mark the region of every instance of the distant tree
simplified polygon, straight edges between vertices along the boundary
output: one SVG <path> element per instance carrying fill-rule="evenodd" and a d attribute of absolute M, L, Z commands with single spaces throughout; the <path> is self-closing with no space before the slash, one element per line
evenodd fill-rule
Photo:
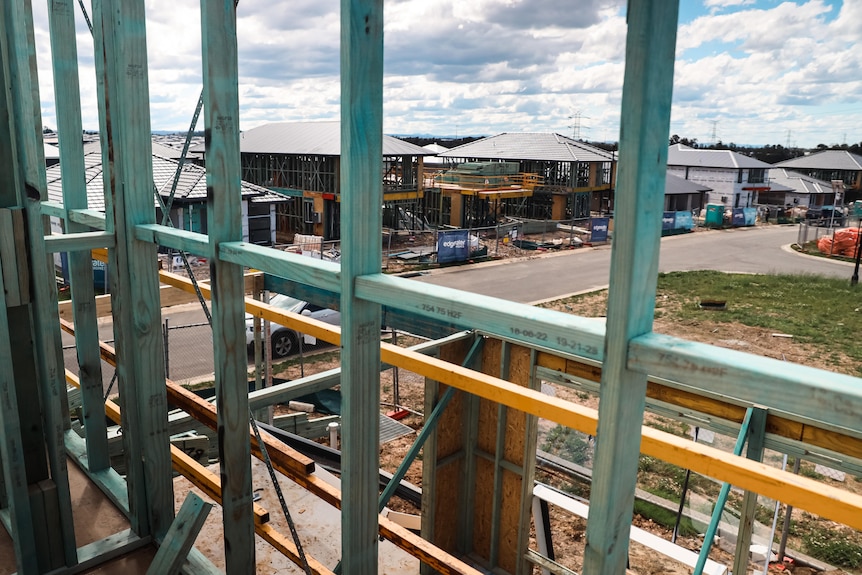
<path fill-rule="evenodd" d="M 696 138 L 691 139 L 674 134 L 670 137 L 669 141 L 669 145 L 681 144 L 690 147 L 695 148 L 699 147 Z"/>

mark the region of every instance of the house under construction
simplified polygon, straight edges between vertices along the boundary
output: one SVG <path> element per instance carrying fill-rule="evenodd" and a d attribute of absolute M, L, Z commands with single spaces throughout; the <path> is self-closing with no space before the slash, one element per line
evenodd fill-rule
<path fill-rule="evenodd" d="M 376 575 L 385 540 L 419 560 L 422 572 L 447 574 L 572 572 L 549 556 L 537 525 L 536 544 L 531 543 L 537 422 L 540 417 L 597 438 L 582 572 L 606 575 L 625 573 L 639 457 L 643 453 L 732 485 L 746 493 L 733 573 L 745 571 L 753 506 L 757 493 L 862 530 L 862 497 L 760 463 L 764 448 L 824 461 L 858 475 L 862 466 L 861 379 L 652 333 L 653 319 L 670 116 L 678 2 L 630 0 L 615 219 L 607 322 L 601 322 L 381 274 L 383 1 L 342 1 L 341 62 L 340 265 L 241 242 L 238 77 L 234 0 L 202 2 L 203 115 L 207 144 L 207 235 L 173 228 L 155 221 L 144 0 L 94 0 L 92 16 L 100 108 L 105 212 L 89 209 L 85 188 L 73 2 L 50 2 L 52 55 L 63 172 L 63 203 L 48 201 L 30 0 L 0 7 L 0 110 L 0 283 L 0 445 L 2 484 L 0 519 L 10 535 L 18 574 L 87 572 L 137 548 L 154 549 L 150 573 L 214 573 L 220 571 L 199 550 L 198 530 L 213 501 L 222 509 L 223 571 L 242 575 L 262 569 L 260 542 L 290 558 L 302 573 Z M 249 412 L 290 397 L 292 381 L 249 398 L 245 313 L 249 312 L 341 346 L 341 369 L 315 380 L 313 387 L 340 385 L 342 397 L 341 477 L 338 486 L 323 479 L 313 461 L 259 429 Z M 423 464 L 421 524 L 413 531 L 379 514 L 391 489 L 379 490 L 380 371 L 385 363 L 426 377 Z M 159 281 L 210 297 L 216 402 L 210 404 L 165 378 Z M 280 532 L 255 500 L 253 457 L 340 514 L 339 565 L 303 548 L 303 532 Z M 339 297 L 341 329 L 246 298 L 245 267 Z M 80 525 L 97 520 L 90 509 L 75 507 L 69 485 L 74 467 L 127 518 L 128 529 L 79 546 Z M 461 332 L 413 349 L 381 343 L 379 330 L 384 305 L 419 321 L 452 325 Z M 657 408 L 740 437 L 734 454 L 643 426 L 644 411 Z M 217 435 L 218 475 L 173 446 L 168 412 L 176 408 Z M 115 343 L 100 342 L 92 286 L 92 250 L 107 250 Z M 157 270 L 159 246 L 207 258 L 212 283 L 204 287 Z M 599 390 L 598 411 L 540 393 L 541 381 L 567 382 Z M 60 322 L 53 253 L 68 254 L 74 324 Z M 110 466 L 105 415 L 121 425 L 125 459 L 123 475 Z M 74 333 L 80 375 L 63 370 L 61 328 Z M 83 437 L 73 430 L 67 384 L 79 386 Z M 106 401 L 101 371 L 115 365 L 119 398 Z M 183 474 L 206 498 L 175 492 L 173 473 Z M 48 217 L 61 218 L 65 234 L 48 236 Z"/>

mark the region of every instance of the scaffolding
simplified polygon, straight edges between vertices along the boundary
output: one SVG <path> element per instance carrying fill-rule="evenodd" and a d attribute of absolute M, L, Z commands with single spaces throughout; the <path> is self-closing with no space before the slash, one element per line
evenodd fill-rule
<path fill-rule="evenodd" d="M 597 438 L 583 571 L 605 575 L 625 573 L 639 453 L 643 453 L 861 529 L 862 498 L 759 463 L 761 450 L 776 435 L 798 453 L 814 445 L 858 462 L 862 389 L 860 379 L 652 333 L 661 222 L 667 148 L 678 2 L 629 1 L 618 189 L 607 323 L 381 274 L 383 1 L 343 0 L 341 16 L 341 264 L 326 262 L 242 242 L 235 1 L 202 3 L 204 118 L 207 137 L 208 235 L 180 230 L 154 221 L 144 0 L 95 1 L 93 18 L 106 203 L 104 215 L 87 208 L 72 2 L 51 3 L 51 36 L 63 179 L 63 204 L 47 201 L 30 1 L 5 2 L 0 12 L 3 133 L 0 139 L 0 374 L 0 451 L 2 458 L 2 520 L 13 539 L 18 573 L 79 572 L 140 545 L 158 545 L 156 565 L 181 565 L 187 573 L 217 572 L 193 547 L 199 522 L 209 509 L 193 497 L 176 512 L 171 470 L 187 473 L 223 509 L 224 571 L 236 575 L 256 572 L 255 537 L 259 535 L 310 573 L 377 574 L 380 535 L 422 560 L 424 572 L 475 574 L 487 568 L 527 574 L 535 557 L 527 550 L 536 418 L 542 417 Z M 314 463 L 264 434 L 250 432 L 249 411 L 290 395 L 281 387 L 265 397 L 248 395 L 244 319 L 247 311 L 342 347 L 341 372 L 313 385 L 341 385 L 343 400 L 343 466 L 340 491 L 313 475 Z M 428 413 L 453 397 L 426 449 L 422 538 L 380 516 L 378 480 L 380 362 L 414 371 L 428 378 Z M 253 454 L 342 512 L 341 567 L 322 564 L 268 524 L 253 499 L 251 458 Z M 165 378 L 159 287 L 160 280 L 211 298 L 216 403 L 208 404 Z M 647 399 L 654 400 L 657 382 L 669 389 L 661 400 L 724 415 L 749 443 L 748 456 L 731 455 L 642 425 Z M 253 267 L 293 284 L 337 295 L 343 317 L 340 329 L 299 316 L 289 316 L 245 297 L 244 267 Z M 77 548 L 67 466 L 70 458 L 129 518 L 129 532 Z M 171 448 L 168 405 L 178 406 L 218 435 L 220 475 L 209 474 Z M 468 332 L 436 343 L 436 355 L 380 343 L 381 306 L 399 311 L 408 322 L 442 322 Z M 74 328 L 80 378 L 64 372 L 52 252 L 69 253 Z M 562 377 L 572 373 L 600 382 L 599 412 L 541 394 L 536 373 L 540 365 Z M 113 349 L 98 341 L 90 253 L 107 248 L 116 343 Z M 211 287 L 194 285 L 156 268 L 158 246 L 206 257 L 211 268 Z M 123 426 L 127 469 L 122 477 L 109 464 L 104 412 Z M 85 440 L 70 431 L 66 379 L 80 384 Z M 116 366 L 120 395 L 116 404 L 103 398 L 102 359 Z M 49 236 L 48 217 L 64 221 L 66 234 Z M 497 433 L 486 434 L 474 426 L 480 416 Z"/>

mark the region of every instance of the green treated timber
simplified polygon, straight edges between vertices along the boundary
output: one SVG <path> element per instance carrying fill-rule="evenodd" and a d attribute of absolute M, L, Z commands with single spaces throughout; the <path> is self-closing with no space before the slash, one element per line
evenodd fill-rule
<path fill-rule="evenodd" d="M 341 292 L 341 266 L 338 264 L 243 242 L 227 242 L 220 245 L 219 256 L 223 260 L 258 269 L 265 269 L 268 273 L 334 292 Z"/>
<path fill-rule="evenodd" d="M 68 215 L 67 211 L 61 202 L 49 201 L 41 202 L 40 207 L 42 215 L 55 217 L 61 220 L 65 221 Z"/>
<path fill-rule="evenodd" d="M 145 1 L 131 0 L 117 3 L 98 0 L 93 2 L 94 43 L 100 108 L 105 107 L 100 117 L 106 206 L 106 230 L 116 232 L 116 247 L 109 251 L 109 259 L 122 264 L 109 266 L 118 362 L 117 368 L 123 429 L 127 452 L 127 479 L 131 527 L 140 535 L 164 536 L 171 524 L 175 514 L 167 422 L 167 402 L 164 381 L 164 357 L 157 269 L 154 264 L 157 258 L 156 246 L 137 241 L 134 234 L 135 226 L 154 222 L 152 170 L 152 150 L 146 36 Z"/>
<path fill-rule="evenodd" d="M 152 223 L 139 225 L 135 228 L 135 236 L 138 240 L 170 248 L 191 254 L 202 255 L 210 253 L 209 240 L 207 235 L 195 232 L 187 231 Z"/>
<path fill-rule="evenodd" d="M 147 571 L 147 575 L 175 575 L 179 573 L 181 567 L 194 543 L 213 505 L 205 502 L 193 492 L 189 492 L 182 505 Z"/>
<path fill-rule="evenodd" d="M 95 471 L 90 470 L 86 442 L 71 429 L 65 432 L 64 440 L 65 448 L 68 455 L 72 460 L 118 509 L 128 518 L 130 514 L 129 506 L 128 489 L 125 479 L 112 468 Z"/>
<path fill-rule="evenodd" d="M 30 267 L 27 260 L 26 237 L 24 222 L 24 211 L 19 208 L 1 208 L 0 213 L 0 266 L 5 283 L 3 287 L 5 292 L 6 305 L 10 307 L 17 307 L 30 302 Z"/>
<path fill-rule="evenodd" d="M 748 566 L 758 495 L 750 491 L 745 491 L 740 512 L 741 517 L 737 534 L 736 546 L 732 573 L 746 573 Z M 752 460 L 761 462 L 763 458 L 767 416 L 767 409 L 761 406 L 757 406 L 752 409 L 750 421 L 746 457 Z M 771 541 L 769 546 L 771 551 Z"/>
<path fill-rule="evenodd" d="M 14 365 L 11 331 L 8 314 L 5 281 L 3 268 L 0 264 L 0 364 L 7 368 L 0 370 L 0 468 L 3 492 L 1 499 L 6 507 L 0 514 L 8 532 L 16 534 L 12 539 L 18 569 L 25 573 L 36 573 L 38 569 L 35 534 L 27 484 L 26 459 L 14 370 L 8 367 Z M 14 40 L 10 35 L 12 21 L 8 2 L 0 10 L 0 75 L 3 88 L 0 92 L 0 198 L 0 206 L 5 207 L 17 206 L 21 203 L 17 193 L 20 189 L 17 165 L 16 135 L 13 122 L 14 110 L 10 100 L 12 79 L 9 68 L 9 46 Z"/>
<path fill-rule="evenodd" d="M 629 343 L 635 337 L 651 332 L 654 312 L 666 170 L 679 0 L 656 2 L 648 0 L 631 0 L 628 4 L 626 54 L 620 125 L 620 156 L 627 159 L 620 166 L 615 208 L 615 233 L 611 258 L 601 397 L 597 433 L 597 442 L 584 556 L 584 572 L 597 575 L 615 575 L 625 572 L 639 457 L 641 427 L 644 413 L 647 382 L 646 374 L 631 369 L 627 364 Z"/>
<path fill-rule="evenodd" d="M 432 339 L 440 339 L 462 329 L 450 323 L 441 321 L 435 318 L 428 318 L 409 312 L 399 310 L 387 305 L 382 305 L 382 325 L 409 333 Z M 312 302 L 323 307 L 338 309 L 340 305 L 340 294 L 267 273 L 264 273 L 264 289 L 275 292 L 289 295 L 301 300 Z"/>
<path fill-rule="evenodd" d="M 45 239 L 46 250 L 51 253 L 82 251 L 87 251 L 100 248 L 114 248 L 114 235 L 106 232 L 97 231 L 95 232 L 85 232 L 69 233 L 62 235 L 57 235 L 47 236 Z"/>
<path fill-rule="evenodd" d="M 5 497 L 9 506 L 5 522 L 8 532 L 14 535 L 12 539 L 19 571 L 26 573 L 37 573 L 37 554 L 34 528 L 25 470 L 24 451 L 21 436 L 21 423 L 17 408 L 18 402 L 14 376 L 12 369 L 0 369 L 0 464 L 2 468 Z M 0 364 L 7 366 L 13 365 L 10 334 L 4 290 L 0 289 Z M 0 268 L 0 288 L 3 286 L 2 268 Z"/>
<path fill-rule="evenodd" d="M 153 540 L 149 537 L 140 537 L 131 530 L 127 529 L 111 535 L 102 539 L 78 548 L 78 563 L 73 570 L 64 571 L 64 574 L 72 575 L 76 573 L 82 573 L 94 569 L 107 562 L 151 544 Z"/>
<path fill-rule="evenodd" d="M 376 575 L 378 571 L 378 495 L 377 478 L 379 467 L 379 431 L 380 305 L 357 298 L 355 283 L 357 276 L 379 272 L 382 259 L 381 240 L 383 192 L 380 174 L 382 160 L 383 44 L 383 0 L 341 0 L 341 33 L 340 56 L 341 84 L 341 218 L 342 240 L 341 280 L 342 356 L 343 380 L 342 385 L 344 434 L 342 444 L 343 461 L 342 556 L 344 572 L 350 575 Z"/>
<path fill-rule="evenodd" d="M 91 209 L 68 209 L 68 220 L 96 230 L 107 230 L 106 214 L 97 210 Z"/>
<path fill-rule="evenodd" d="M 68 412 L 65 408 L 65 383 L 63 376 L 62 342 L 58 328 L 59 319 L 53 260 L 46 251 L 43 239 L 50 229 L 48 219 L 41 216 L 39 202 L 47 197 L 38 76 L 36 66 L 33 20 L 31 1 L 5 3 L 2 10 L 7 10 L 6 24 L 10 24 L 8 53 L 13 114 L 18 152 L 18 168 L 21 179 L 21 204 L 25 207 L 28 233 L 31 281 L 33 303 L 30 307 L 36 356 L 37 377 L 40 396 L 45 449 L 52 485 L 47 508 L 52 510 L 49 528 L 57 534 L 55 546 L 49 542 L 52 568 L 73 564 L 77 561 L 74 529 L 65 454 L 63 447 L 63 433 L 68 423 Z M 45 478 L 27 477 L 31 485 Z M 33 426 L 34 422 L 26 421 L 22 425 Z"/>
<path fill-rule="evenodd" d="M 847 454 L 772 434 L 767 434 L 764 443 L 764 448 L 795 456 L 802 456 L 809 460 L 833 467 L 855 475 L 862 475 L 862 460 Z M 725 435 L 737 435 L 740 423 L 718 417 L 713 414 L 690 409 L 683 409 L 678 405 L 648 398 L 646 402 L 646 409 L 652 413 L 680 421 Z M 598 394 L 601 386 L 596 382 L 561 373 L 556 370 L 539 366 L 536 370 L 536 375 L 543 380 L 559 384 L 571 388 Z M 721 395 L 704 389 L 650 377 L 648 381 L 658 381 L 664 386 L 685 390 L 705 397 L 717 399 L 746 408 L 754 405 L 731 397 Z M 800 417 L 794 414 L 782 414 L 783 416 L 803 424 L 838 432 L 847 432 L 826 422 Z M 859 430 L 855 430 L 849 434 L 853 437 L 860 437 Z M 778 413 L 770 408 L 771 413 Z"/>
<path fill-rule="evenodd" d="M 255 571 L 255 543 L 249 424 L 247 357 L 245 334 L 244 289 L 243 270 L 241 265 L 220 260 L 218 251 L 221 243 L 242 240 L 240 177 L 238 76 L 235 0 L 205 1 L 200 2 L 202 37 L 204 112 L 207 158 L 207 210 L 209 245 L 205 254 L 210 260 L 212 279 L 212 317 L 219 454 L 222 485 L 223 530 L 225 542 L 225 566 L 227 575 L 251 573 Z"/>
<path fill-rule="evenodd" d="M 694 575 L 701 575 L 706 564 L 713 540 L 718 527 L 725 504 L 732 484 L 724 482 L 722 486 L 714 508 L 710 523 L 704 536 L 704 543 L 699 553 L 698 560 L 695 566 Z M 735 455 L 740 455 L 748 436 L 754 409 L 755 408 L 748 408 L 744 419 L 739 431 L 733 453 Z"/>
<path fill-rule="evenodd" d="M 601 361 L 605 329 L 603 323 L 594 319 L 580 317 L 555 311 L 449 288 L 422 283 L 377 273 L 356 278 L 356 292 L 358 297 L 430 318 L 435 318 L 465 328 L 475 329 L 505 338 L 518 340 L 529 346 L 567 353 Z"/>
<path fill-rule="evenodd" d="M 769 405 L 772 413 L 792 414 L 819 422 L 828 414 L 829 423 L 840 431 L 858 433 L 859 415 L 862 411 L 862 379 L 851 376 L 731 350 L 657 334 L 648 334 L 631 341 L 629 362 L 632 367 L 658 377 L 680 381 L 696 378 L 699 387 L 721 389 L 722 393 L 751 404 Z"/>
<path fill-rule="evenodd" d="M 391 479 L 387 484 L 380 496 L 377 510 L 381 512 L 386 505 L 427 440 L 435 432 L 438 420 L 455 393 L 455 388 L 448 387 L 430 414 L 425 419 L 424 425 Z M 462 365 L 469 365 L 482 347 L 484 340 L 480 338 L 476 338 Z"/>

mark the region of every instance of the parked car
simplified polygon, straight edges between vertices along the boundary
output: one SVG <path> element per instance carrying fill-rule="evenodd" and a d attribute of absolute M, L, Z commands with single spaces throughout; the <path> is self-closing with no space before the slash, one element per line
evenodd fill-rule
<path fill-rule="evenodd" d="M 332 325 L 340 325 L 340 312 L 326 308 L 288 296 L 281 294 L 277 294 L 271 298 L 269 304 L 285 311 L 307 316 Z M 273 358 L 283 358 L 298 352 L 301 334 L 292 329 L 283 326 L 272 321 L 270 325 L 271 333 L 271 346 Z M 254 344 L 254 323 L 253 316 L 249 315 L 246 318 L 246 337 L 248 347 Z"/>
<path fill-rule="evenodd" d="M 825 205 L 817 207 L 809 207 L 805 217 L 812 225 L 824 226 L 843 227 L 846 223 L 846 212 L 844 208 L 840 207 L 835 207 L 831 205 Z"/>

